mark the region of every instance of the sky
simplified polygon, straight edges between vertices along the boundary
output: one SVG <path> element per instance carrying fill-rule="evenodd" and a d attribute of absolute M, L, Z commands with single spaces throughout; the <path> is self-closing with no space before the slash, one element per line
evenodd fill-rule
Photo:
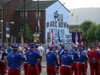
<path fill-rule="evenodd" d="M 64 4 L 65 2 L 65 6 L 69 9 L 82 8 L 95 7 L 93 8 L 98 7 L 100 7 L 100 0 L 59 0 Z"/>

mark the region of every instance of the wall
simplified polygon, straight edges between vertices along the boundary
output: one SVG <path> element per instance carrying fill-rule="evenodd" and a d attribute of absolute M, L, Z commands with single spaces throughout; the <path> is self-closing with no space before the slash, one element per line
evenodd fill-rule
<path fill-rule="evenodd" d="M 35 15 L 35 10 L 29 11 L 31 10 L 27 11 L 27 16 L 28 14 L 26 21 L 26 22 L 29 26 L 31 30 L 31 32 L 33 35 L 36 31 L 36 26 L 38 22 Z M 40 37 L 40 43 L 44 43 L 45 39 L 44 41 L 45 37 L 44 38 L 45 34 L 45 10 L 41 10 L 40 23 L 40 25 L 41 29 L 40 27 L 41 32 Z M 20 30 L 20 24 L 21 25 L 24 24 L 24 21 L 20 19 L 20 12 L 23 12 L 21 11 L 17 11 L 18 16 L 18 20 L 16 20 L 16 26 L 15 27 L 19 26 L 18 27 L 17 29 L 18 29 L 19 29 L 19 30 L 17 30 L 17 32 L 18 34 Z M 17 35 L 16 37 L 18 37 Z M 17 17 L 17 16 L 16 15 L 16 17 Z M 26 34 L 26 36 L 27 36 L 27 35 Z"/>
<path fill-rule="evenodd" d="M 38 22 L 36 18 L 34 13 L 36 12 L 34 11 L 29 11 L 28 14 L 28 19 L 27 23 L 29 24 L 29 28 L 30 27 L 33 34 L 36 32 L 36 26 Z M 40 33 L 41 31 L 40 36 L 40 43 L 44 43 L 44 41 L 45 37 L 44 39 L 45 33 L 45 10 L 41 10 L 40 23 Z"/>
<path fill-rule="evenodd" d="M 19 6 L 24 4 L 23 1 L 24 0 L 11 0 L 11 1 L 4 5 L 4 28 L 3 26 L 4 30 L 3 28 L 4 32 L 4 36 L 3 34 L 4 38 L 3 40 L 5 43 L 6 39 L 6 22 L 15 21 L 14 15 L 15 16 L 16 16 L 15 12 L 16 14 L 16 8 L 19 7 Z M 10 28 L 12 29 L 12 25 L 10 25 Z M 26 0 L 29 1 L 31 0 Z M 15 25 L 15 24 L 14 23 L 14 25 Z M 11 33 L 12 35 L 12 32 Z M 12 30 L 11 30 L 11 31 L 12 31 Z"/>
<path fill-rule="evenodd" d="M 51 44 L 51 39 L 52 39 L 52 32 L 51 31 L 53 29 L 53 37 L 54 37 L 54 40 L 57 45 L 60 42 L 58 41 L 58 35 L 60 35 L 60 38 L 62 40 L 63 43 L 66 43 L 67 41 L 66 37 L 67 37 L 67 34 L 69 34 L 69 30 L 68 28 L 67 25 L 69 21 L 68 21 L 68 14 L 69 14 L 69 11 L 66 8 L 62 6 L 62 4 L 59 1 L 56 2 L 52 5 L 46 9 L 46 24 L 45 24 L 45 27 L 46 29 L 45 29 L 46 31 L 45 31 L 45 42 L 47 43 L 48 42 L 50 41 Z M 51 21 L 54 21 L 55 22 L 55 19 L 54 19 L 54 13 L 57 11 L 58 11 L 58 14 L 63 15 L 63 21 L 62 22 L 64 22 L 66 24 L 66 26 L 59 27 L 59 21 L 56 20 L 56 25 L 57 25 L 56 27 L 51 26 L 50 23 Z M 48 39 L 47 38 L 49 37 L 50 38 L 50 40 L 48 41 Z M 58 34 L 58 33 L 60 33 Z M 48 36 L 48 35 L 50 35 Z M 54 24 L 55 25 L 55 24 Z M 59 32 L 58 31 L 59 31 Z M 50 36 L 50 37 L 49 36 Z"/>

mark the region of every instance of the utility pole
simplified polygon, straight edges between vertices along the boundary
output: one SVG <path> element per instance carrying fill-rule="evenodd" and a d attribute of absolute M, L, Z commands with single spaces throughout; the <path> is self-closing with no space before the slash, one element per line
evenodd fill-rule
<path fill-rule="evenodd" d="M 26 8 L 25 10 L 26 5 L 25 7 L 26 0 L 24 0 L 24 42 L 26 42 L 26 30 L 25 32 L 26 28 Z"/>
<path fill-rule="evenodd" d="M 37 43 L 41 40 L 39 39 L 40 35 L 40 15 L 39 4 L 39 0 L 37 0 L 37 4 L 36 17 L 37 22 L 36 27 L 36 31 L 33 36 L 34 36 L 34 42 L 38 42 Z M 36 41 L 36 39 L 37 39 L 37 40 Z"/>
<path fill-rule="evenodd" d="M 1 22 L 1 41 L 3 44 L 3 30 L 4 18 L 4 4 L 3 0 L 2 1 L 2 5 L 1 9 L 2 13 Z"/>
<path fill-rule="evenodd" d="M 78 18 L 79 16 L 77 14 L 76 18 L 77 16 L 77 26 L 78 24 Z"/>
<path fill-rule="evenodd" d="M 4 10 L 3 5 L 1 9 L 2 13 L 1 24 L 1 41 L 3 44 L 3 29 L 4 17 Z"/>
<path fill-rule="evenodd" d="M 37 27 L 36 32 L 38 34 L 40 29 L 39 28 L 39 21 L 40 23 L 39 14 L 39 0 L 38 1 L 38 5 L 37 16 L 37 24 L 36 29 Z"/>

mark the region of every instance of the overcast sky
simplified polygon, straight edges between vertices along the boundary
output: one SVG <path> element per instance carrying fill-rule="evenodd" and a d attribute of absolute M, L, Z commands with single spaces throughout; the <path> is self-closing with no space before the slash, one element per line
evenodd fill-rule
<path fill-rule="evenodd" d="M 59 0 L 63 3 L 65 3 L 65 5 L 68 9 L 81 8 L 94 7 L 100 7 L 100 0 Z"/>

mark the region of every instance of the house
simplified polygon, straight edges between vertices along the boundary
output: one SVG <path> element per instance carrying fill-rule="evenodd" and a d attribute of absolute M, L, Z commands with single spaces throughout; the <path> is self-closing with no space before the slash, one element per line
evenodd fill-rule
<path fill-rule="evenodd" d="M 44 0 L 46 1 L 41 0 L 40 2 L 39 0 L 39 6 L 38 8 L 38 1 L 31 1 L 27 3 L 26 4 L 26 22 L 29 26 L 31 30 L 32 33 L 34 34 L 36 31 L 36 26 L 38 23 L 37 15 L 38 9 L 39 8 L 39 12 L 40 22 L 40 28 L 41 32 L 40 37 L 40 42 L 43 43 L 50 43 L 52 39 L 52 29 L 53 31 L 53 36 L 55 43 L 56 43 L 60 42 L 58 40 L 58 32 L 59 30 L 60 37 L 63 42 L 66 43 L 67 39 L 66 41 L 66 38 L 69 33 L 69 29 L 67 27 L 68 22 L 68 18 L 69 10 L 65 7 L 63 5 L 60 1 L 56 0 Z M 16 9 L 16 10 L 18 14 L 19 18 L 17 22 L 18 22 L 19 26 L 18 30 L 19 29 L 23 28 L 23 21 L 22 19 L 24 18 L 21 19 L 24 10 L 24 6 L 21 6 Z"/>
<path fill-rule="evenodd" d="M 69 30 L 67 26 L 69 21 L 68 20 L 68 16 L 70 11 L 58 0 L 41 0 L 37 1 L 33 0 L 34 1 L 30 0 L 27 0 L 26 4 L 25 5 L 25 12 L 26 10 L 25 15 L 26 19 L 25 20 L 26 24 L 28 25 L 30 29 L 32 34 L 34 35 L 36 31 L 36 27 L 38 24 L 38 18 L 39 16 L 40 28 L 40 37 L 39 39 L 41 43 L 50 43 L 52 39 L 52 34 L 54 39 L 54 40 L 57 45 L 59 43 L 58 38 L 59 38 L 58 36 L 60 35 L 60 38 L 63 43 L 67 43 L 67 37 L 68 37 L 70 33 L 69 34 Z M 6 17 L 4 22 L 9 21 L 9 22 L 12 21 L 16 22 L 13 24 L 15 25 L 10 25 L 10 35 L 11 35 L 17 38 L 17 42 L 20 42 L 18 34 L 24 27 L 24 6 L 22 1 L 21 0 L 19 4 L 19 2 L 15 0 L 16 2 L 13 3 L 18 3 L 17 5 L 12 3 L 11 4 L 13 4 L 9 6 L 9 3 L 7 6 L 6 4 L 6 9 L 4 10 L 9 12 L 5 12 L 7 15 L 7 17 Z M 39 15 L 38 17 L 38 13 L 39 11 Z M 5 33 L 6 29 L 4 32 Z M 53 34 L 52 32 L 53 30 Z"/>
<path fill-rule="evenodd" d="M 0 30 L 1 28 L 0 33 L 0 43 L 5 43 L 7 38 L 6 37 L 6 24 L 12 22 L 13 20 L 13 23 L 16 19 L 16 8 L 19 7 L 19 6 L 24 4 L 24 0 L 0 0 L 0 8 L 4 8 L 2 9 L 4 10 L 0 9 Z M 8 39 L 10 43 L 10 40 L 12 36 L 16 38 L 16 36 L 12 35 L 16 33 L 12 33 L 13 26 L 17 23 L 14 23 L 14 25 L 10 24 L 10 31 L 11 29 L 10 33 L 10 37 Z M 29 1 L 31 0 L 26 0 L 26 2 Z M 3 20 L 2 18 L 3 16 Z M 1 23 L 1 21 L 2 21 L 2 22 Z M 14 30 L 13 29 L 13 31 L 14 31 Z"/>

